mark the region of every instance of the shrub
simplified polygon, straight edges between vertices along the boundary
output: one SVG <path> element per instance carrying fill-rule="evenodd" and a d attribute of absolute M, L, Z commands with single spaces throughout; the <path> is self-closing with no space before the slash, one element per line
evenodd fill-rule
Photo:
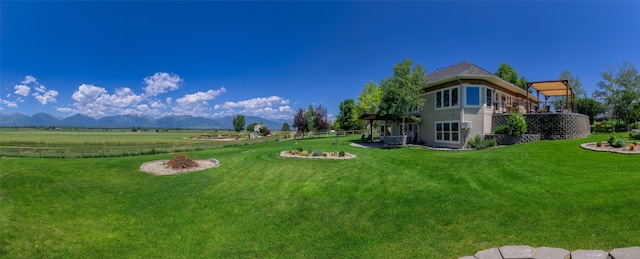
<path fill-rule="evenodd" d="M 298 152 L 302 152 L 304 150 L 302 146 L 297 146 L 297 148 Z"/>
<path fill-rule="evenodd" d="M 339 153 L 339 157 L 344 157 L 345 156 L 345 152 L 344 151 L 340 151 Z"/>
<path fill-rule="evenodd" d="M 497 141 L 495 139 L 485 140 L 479 135 L 476 135 L 476 136 L 468 141 L 468 144 L 474 149 L 483 149 L 497 145 Z"/>
<path fill-rule="evenodd" d="M 321 150 L 316 150 L 312 152 L 312 156 L 321 156 L 323 155 L 323 151 Z"/>
<path fill-rule="evenodd" d="M 186 169 L 194 167 L 198 167 L 199 165 L 196 161 L 189 159 L 186 155 L 182 154 L 178 154 L 173 158 L 169 160 L 166 164 L 166 168 L 171 168 L 177 170 L 182 169 Z"/>
<path fill-rule="evenodd" d="M 523 115 L 519 113 L 515 113 L 510 115 L 507 122 L 508 134 L 512 136 L 519 137 L 523 135 L 526 132 L 527 128 L 526 122 Z"/>
<path fill-rule="evenodd" d="M 597 142 L 597 147 L 602 147 L 602 142 L 600 141 Z"/>
<path fill-rule="evenodd" d="M 300 151 L 299 155 L 303 156 L 307 156 L 310 154 L 306 151 Z"/>
<path fill-rule="evenodd" d="M 508 126 L 506 125 L 501 125 L 497 126 L 493 131 L 493 134 L 508 134 Z"/>
<path fill-rule="evenodd" d="M 615 136 L 612 135 L 608 137 L 607 142 L 610 144 L 608 145 L 612 145 L 615 140 L 616 140 Z"/>
<path fill-rule="evenodd" d="M 625 142 L 624 138 L 621 137 L 617 139 L 610 145 L 613 147 L 617 148 L 626 147 L 627 145 L 626 140 Z"/>

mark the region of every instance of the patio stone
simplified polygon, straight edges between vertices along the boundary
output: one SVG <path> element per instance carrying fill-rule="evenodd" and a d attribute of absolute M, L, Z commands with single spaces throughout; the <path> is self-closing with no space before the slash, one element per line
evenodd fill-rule
<path fill-rule="evenodd" d="M 472 256 L 467 256 L 463 257 L 458 258 L 460 259 L 478 259 L 476 257 Z"/>
<path fill-rule="evenodd" d="M 534 255 L 535 259 L 568 259 L 570 255 L 570 253 L 568 250 L 560 248 L 544 247 L 538 247 L 540 248 L 536 248 Z"/>
<path fill-rule="evenodd" d="M 602 250 L 578 250 L 571 252 L 571 259 L 609 259 L 609 253 Z"/>
<path fill-rule="evenodd" d="M 500 251 L 504 259 L 534 259 L 534 254 L 535 250 L 533 247 L 529 246 L 502 246 L 504 247 L 500 247 Z"/>
<path fill-rule="evenodd" d="M 497 248 L 492 248 L 484 250 L 483 250 L 476 253 L 475 256 L 478 259 L 503 259 L 499 249 Z"/>
<path fill-rule="evenodd" d="M 617 248 L 610 251 L 611 258 L 614 259 L 636 259 L 640 258 L 640 246 L 634 246 L 636 247 L 621 248 Z"/>

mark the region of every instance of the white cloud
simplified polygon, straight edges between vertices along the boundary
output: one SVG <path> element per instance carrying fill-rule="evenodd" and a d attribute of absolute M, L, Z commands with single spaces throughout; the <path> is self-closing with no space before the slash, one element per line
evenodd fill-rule
<path fill-rule="evenodd" d="M 104 93 L 95 99 L 96 103 L 103 107 L 107 107 L 113 109 L 118 110 L 119 108 L 123 108 L 137 105 L 139 103 L 143 100 L 143 97 L 135 94 L 130 88 L 123 88 L 116 89 L 116 93 L 112 95 Z"/>
<path fill-rule="evenodd" d="M 15 91 L 14 93 L 18 95 L 26 96 L 29 95 L 31 88 L 28 86 L 23 84 L 21 85 L 15 85 L 14 87 Z M 8 95 L 7 97 L 9 97 Z"/>
<path fill-rule="evenodd" d="M 295 112 L 289 107 L 291 106 L 281 106 L 278 108 L 280 112 L 284 112 L 291 113 Z"/>
<path fill-rule="evenodd" d="M 96 100 L 99 96 L 108 93 L 104 88 L 98 87 L 92 85 L 82 84 L 77 91 L 73 93 L 72 98 L 75 102 L 77 106 L 83 107 Z"/>
<path fill-rule="evenodd" d="M 240 114 L 263 117 L 269 119 L 288 119 L 292 117 L 294 112 L 291 107 L 287 105 L 290 101 L 287 99 L 277 96 L 272 96 L 268 97 L 260 97 L 234 102 L 229 101 L 222 104 L 215 105 L 214 110 L 224 110 L 214 114 L 214 117 L 219 117 Z"/>
<path fill-rule="evenodd" d="M 18 107 L 17 103 L 15 102 L 2 99 L 0 99 L 0 103 L 8 107 L 14 108 Z"/>
<path fill-rule="evenodd" d="M 73 109 L 66 107 L 59 107 L 61 108 L 56 108 L 56 112 L 57 111 L 65 113 L 69 113 L 74 111 Z"/>
<path fill-rule="evenodd" d="M 20 83 L 27 85 L 26 84 L 34 83 L 38 83 L 37 82 L 36 78 L 31 75 L 27 75 L 26 77 L 25 75 L 25 79 Z"/>
<path fill-rule="evenodd" d="M 192 94 L 188 94 L 181 98 L 176 99 L 176 106 L 173 107 L 173 109 L 176 114 L 180 114 L 196 116 L 206 115 L 206 111 L 208 110 L 208 101 L 212 100 L 221 94 L 226 92 L 226 89 L 223 87 L 217 90 L 209 90 L 206 92 L 199 92 Z"/>
<path fill-rule="evenodd" d="M 160 102 L 155 101 L 151 103 L 151 108 L 156 109 L 166 109 L 166 105 Z"/>
<path fill-rule="evenodd" d="M 143 88 L 147 96 L 155 96 L 159 94 L 167 92 L 176 90 L 182 85 L 183 79 L 179 77 L 179 76 L 175 74 L 171 74 L 164 72 L 156 72 L 153 76 L 149 76 L 144 78 L 144 82 L 147 86 Z"/>
<path fill-rule="evenodd" d="M 277 96 L 271 96 L 269 97 L 260 97 L 241 101 L 235 102 L 226 102 L 221 105 L 217 105 L 213 108 L 218 109 L 222 108 L 226 109 L 241 108 L 255 110 L 253 109 L 258 109 L 266 107 L 271 107 L 278 104 L 286 104 L 290 101 Z"/>
<path fill-rule="evenodd" d="M 210 90 L 206 92 L 199 92 L 192 94 L 188 94 L 181 98 L 176 99 L 176 103 L 179 105 L 188 105 L 198 103 L 207 104 L 208 99 L 209 100 L 213 100 L 213 99 L 221 94 L 226 92 L 226 90 L 223 86 L 221 89 L 217 90 Z"/>
<path fill-rule="evenodd" d="M 53 90 L 49 90 L 47 91 L 45 86 L 44 85 L 40 85 L 35 88 L 36 92 L 32 94 L 42 105 L 46 105 L 48 103 L 57 102 L 56 96 L 57 97 L 59 93 L 57 91 Z"/>

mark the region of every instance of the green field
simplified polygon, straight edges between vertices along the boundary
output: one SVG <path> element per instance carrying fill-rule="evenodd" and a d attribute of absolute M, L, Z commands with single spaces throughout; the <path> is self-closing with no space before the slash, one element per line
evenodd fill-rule
<path fill-rule="evenodd" d="M 191 158 L 217 158 L 222 166 L 204 171 L 168 176 L 154 176 L 138 170 L 145 161 L 171 158 L 172 154 L 120 158 L 70 159 L 0 158 L 0 258 L 233 258 L 237 257 L 318 258 L 365 257 L 384 258 L 455 258 L 493 247 L 512 245 L 550 246 L 568 249 L 608 249 L 640 245 L 640 177 L 639 156 L 593 152 L 580 149 L 579 143 L 605 140 L 608 135 L 594 135 L 582 140 L 543 141 L 478 151 L 443 152 L 418 148 L 364 149 L 347 145 L 357 137 L 339 138 L 337 149 L 332 144 L 334 138 L 298 140 L 305 149 L 342 150 L 358 155 L 356 159 L 339 161 L 281 158 L 277 154 L 293 144 L 292 140 L 187 153 Z"/>

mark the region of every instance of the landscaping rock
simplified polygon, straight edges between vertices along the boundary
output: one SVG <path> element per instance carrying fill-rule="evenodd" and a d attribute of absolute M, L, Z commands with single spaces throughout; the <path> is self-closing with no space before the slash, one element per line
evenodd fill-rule
<path fill-rule="evenodd" d="M 571 259 L 609 259 L 609 253 L 606 252 L 602 250 L 577 250 L 572 252 L 571 253 Z"/>
<path fill-rule="evenodd" d="M 636 247 L 623 248 L 619 248 L 611 250 L 610 253 L 612 259 L 636 259 L 640 258 L 640 246 L 636 246 Z"/>
<path fill-rule="evenodd" d="M 501 259 L 503 258 L 498 248 L 491 248 L 489 249 L 483 250 L 478 252 L 475 254 L 475 258 L 480 259 Z"/>
<path fill-rule="evenodd" d="M 534 254 L 535 250 L 533 247 L 529 246 L 502 246 L 504 247 L 500 247 L 500 252 L 502 255 L 504 259 L 534 259 Z"/>
<path fill-rule="evenodd" d="M 570 253 L 568 250 L 560 248 L 544 247 L 540 247 L 535 249 L 534 257 L 537 259 L 569 259 L 570 257 Z"/>

